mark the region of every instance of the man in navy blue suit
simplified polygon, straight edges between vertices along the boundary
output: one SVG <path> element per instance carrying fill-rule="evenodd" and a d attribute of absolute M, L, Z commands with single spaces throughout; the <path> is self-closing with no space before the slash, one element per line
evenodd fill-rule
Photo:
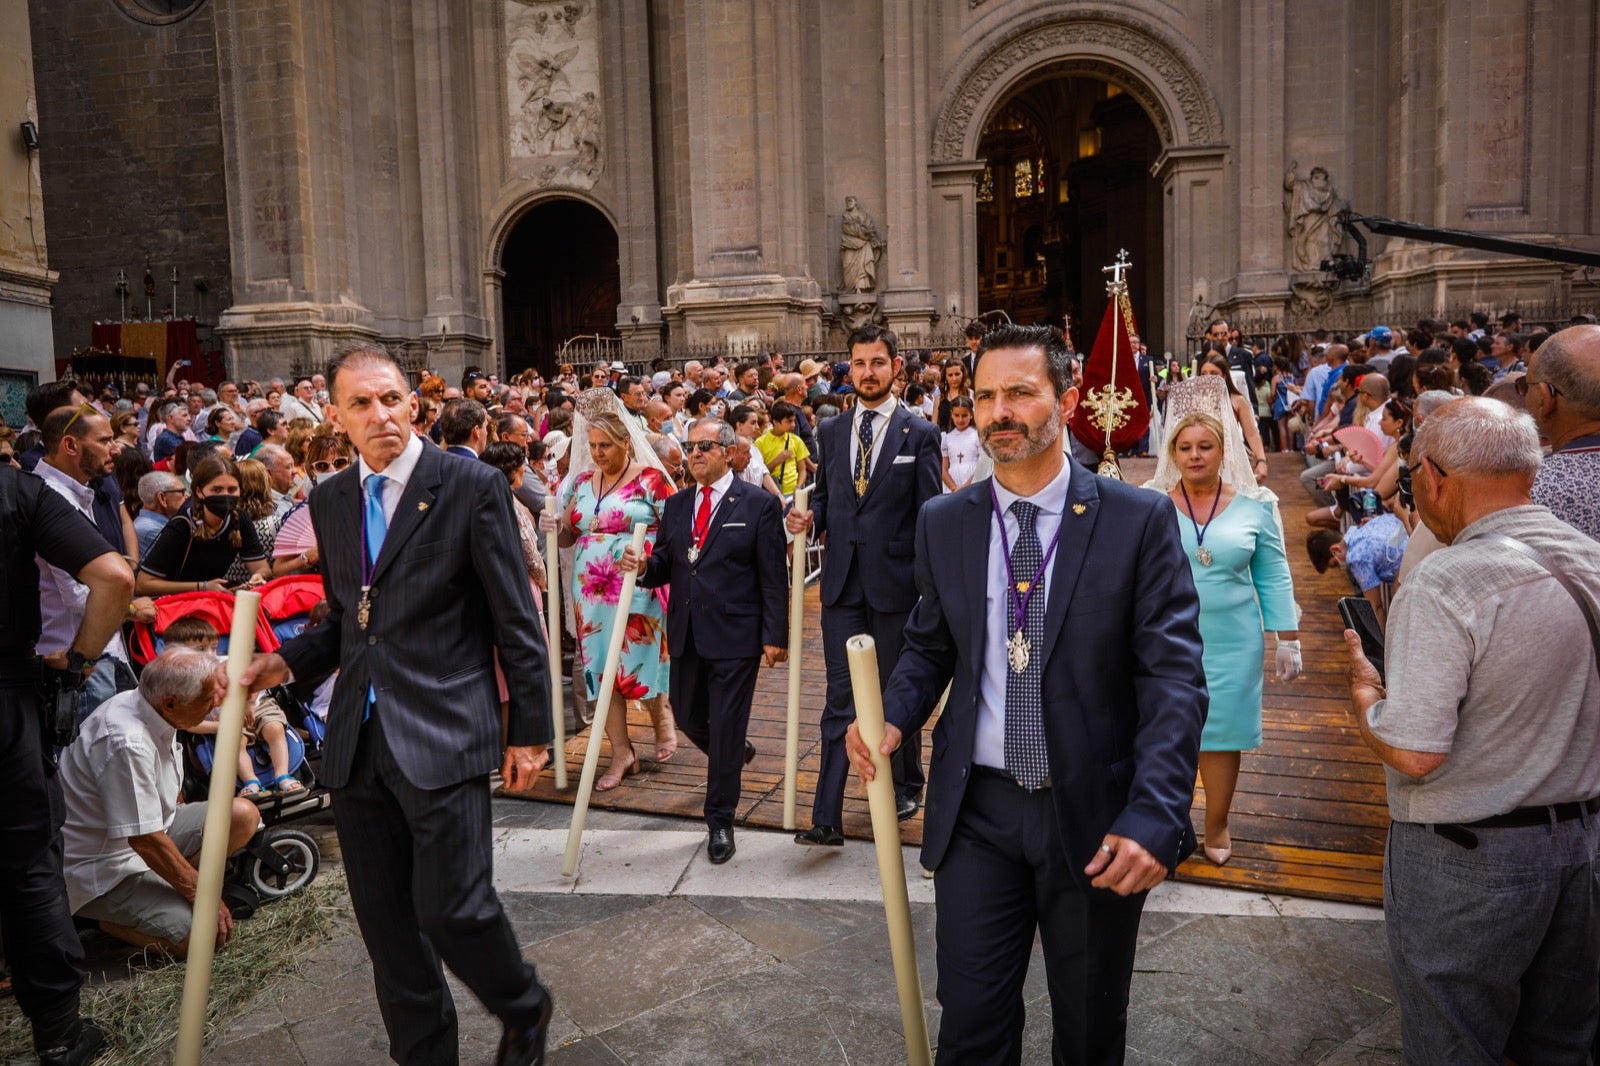
<path fill-rule="evenodd" d="M 915 523 L 921 506 L 942 493 L 941 439 L 937 428 L 898 402 L 889 388 L 902 365 L 894 332 L 871 324 L 853 332 L 849 338 L 850 376 L 858 400 L 851 414 L 825 422 L 817 431 L 819 462 L 810 511 L 791 511 L 786 528 L 798 535 L 814 527 L 827 538 L 820 585 L 827 692 L 821 724 L 822 758 L 813 807 L 811 829 L 795 836 L 797 844 L 842 846 L 842 801 L 849 767 L 843 737 L 855 714 L 845 642 L 857 634 L 871 634 L 878 645 L 880 676 L 885 683 L 896 662 L 902 629 L 917 598 L 913 577 Z M 896 754 L 893 769 L 899 818 L 916 814 L 924 786 L 918 734 L 912 732 Z"/>
<path fill-rule="evenodd" d="M 488 443 L 487 411 L 480 402 L 469 398 L 453 398 L 444 404 L 438 423 L 445 452 L 476 461 Z"/>
<path fill-rule="evenodd" d="M 1145 895 L 1196 847 L 1189 814 L 1207 698 L 1201 658 L 1197 597 L 1170 502 L 1161 495 L 1096 476 L 1062 455 L 1061 434 L 1078 401 L 1062 334 L 1048 326 L 1004 326 L 985 335 L 975 378 L 976 421 L 996 474 L 924 507 L 916 529 L 916 606 L 884 698 L 887 754 L 926 722 L 948 682 L 951 691 L 935 730 L 922 864 L 935 872 L 939 1000 L 943 1008 L 937 1062 L 948 1065 L 1019 1063 L 1024 1016 L 1022 988 L 1036 931 L 1042 939 L 1051 998 L 1054 1063 L 1121 1063 L 1137 930 Z M 869 781 L 873 766 L 853 724 L 846 736 L 851 760 Z"/>
<path fill-rule="evenodd" d="M 745 739 L 759 665 L 771 666 L 785 660 L 788 637 L 787 592 L 782 510 L 777 496 L 736 479 L 729 465 L 729 452 L 737 438 L 732 426 L 718 419 L 704 418 L 694 423 L 684 448 L 694 484 L 668 498 L 654 550 L 642 559 L 626 548 L 620 566 L 639 569 L 644 587 L 670 586 L 666 644 L 672 659 L 670 697 L 677 725 L 708 758 L 708 780 L 704 811 L 709 833 L 708 856 L 713 864 L 724 863 L 734 855 L 733 821 L 741 789 L 742 768 L 756 753 Z"/>

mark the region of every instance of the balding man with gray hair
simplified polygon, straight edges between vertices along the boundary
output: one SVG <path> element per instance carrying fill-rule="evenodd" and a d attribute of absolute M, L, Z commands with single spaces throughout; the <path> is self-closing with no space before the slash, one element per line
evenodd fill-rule
<path fill-rule="evenodd" d="M 1600 544 L 1581 536 L 1529 497 L 1540 462 L 1539 435 L 1531 418 L 1497 401 L 1469 397 L 1439 408 L 1417 432 L 1410 459 L 1418 515 L 1444 546 L 1423 560 L 1395 598 L 1386 635 L 1387 678 L 1380 678 L 1350 632 L 1352 702 L 1363 737 L 1385 764 L 1391 817 L 1385 868 L 1385 913 L 1390 969 L 1397 991 L 1407 1063 L 1586 1063 L 1600 1016 L 1600 711 L 1600 640 L 1594 613 L 1600 601 Z"/>
<path fill-rule="evenodd" d="M 76 916 L 97 921 L 104 932 L 138 946 L 184 958 L 188 949 L 206 802 L 178 803 L 183 781 L 183 757 L 176 733 L 196 727 L 219 703 L 216 656 L 180 645 L 169 648 L 144 668 L 138 688 L 118 694 L 101 704 L 85 723 L 78 738 L 62 754 L 59 769 L 66 809 L 63 837 L 64 869 L 70 904 Z M 260 826 L 260 814 L 250 799 L 235 797 L 230 811 L 228 853 L 242 849 Z M 219 909 L 216 945 L 219 949 L 231 937 L 232 921 L 225 903 Z"/>
<path fill-rule="evenodd" d="M 293 457 L 285 447 L 268 443 L 260 446 L 254 455 L 267 469 L 274 508 L 274 517 L 280 520 L 296 505 L 297 479 Z"/>
<path fill-rule="evenodd" d="M 170 518 L 181 511 L 187 492 L 181 479 L 170 472 L 153 471 L 141 477 L 137 487 L 142 509 L 134 521 L 135 530 L 138 537 L 140 558 L 144 557 Z"/>
<path fill-rule="evenodd" d="M 1532 492 L 1533 501 L 1548 507 L 1558 517 L 1595 540 L 1600 540 L 1600 325 L 1578 325 L 1555 333 L 1529 355 L 1528 371 L 1515 385 L 1552 451 L 1541 467 Z"/>

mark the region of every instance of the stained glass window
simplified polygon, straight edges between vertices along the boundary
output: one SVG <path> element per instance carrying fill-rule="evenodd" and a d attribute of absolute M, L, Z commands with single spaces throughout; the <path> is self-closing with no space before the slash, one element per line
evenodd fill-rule
<path fill-rule="evenodd" d="M 1036 192 L 1040 195 L 1044 195 L 1046 190 L 1045 169 L 1045 163 L 1042 157 L 1036 162 L 1036 173 L 1035 178 L 1036 186 Z"/>
<path fill-rule="evenodd" d="M 983 171 L 977 190 L 977 202 L 992 202 L 994 198 L 994 183 L 992 169 L 986 165 Z"/>
<path fill-rule="evenodd" d="M 1033 164 L 1029 159 L 1018 160 L 1014 165 L 1014 193 L 1017 198 L 1026 198 L 1034 195 Z"/>

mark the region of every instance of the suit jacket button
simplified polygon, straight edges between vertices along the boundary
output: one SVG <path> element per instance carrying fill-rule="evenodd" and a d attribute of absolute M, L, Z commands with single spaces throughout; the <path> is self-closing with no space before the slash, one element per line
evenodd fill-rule
<path fill-rule="evenodd" d="M 692 569 L 690 573 L 691 573 L 691 576 L 697 576 L 698 571 L 696 570 L 698 569 Z"/>
<path fill-rule="evenodd" d="M 370 636 L 367 638 L 367 642 L 369 645 L 374 645 L 378 642 L 378 638 L 375 636 Z"/>

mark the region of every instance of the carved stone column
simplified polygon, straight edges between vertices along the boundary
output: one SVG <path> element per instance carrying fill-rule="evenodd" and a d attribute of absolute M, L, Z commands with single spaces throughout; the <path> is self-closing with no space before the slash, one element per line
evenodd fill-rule
<path fill-rule="evenodd" d="M 880 311 L 887 324 L 906 339 L 928 335 L 939 313 L 929 279 L 929 209 L 930 184 L 924 172 L 929 111 L 926 66 L 927 4 L 922 0 L 883 0 L 883 63 L 886 200 L 883 219 L 888 248 L 879 268 Z"/>
<path fill-rule="evenodd" d="M 1208 307 L 1219 301 L 1218 287 L 1230 273 L 1226 251 L 1218 242 L 1203 240 L 1201 234 L 1215 232 L 1214 219 L 1226 217 L 1225 148 L 1214 146 L 1168 149 L 1158 158 L 1151 171 L 1163 188 L 1164 252 L 1168 266 L 1165 335 L 1174 354 L 1183 353 L 1190 317 L 1198 306 Z"/>
<path fill-rule="evenodd" d="M 975 316 L 978 310 L 976 195 L 984 164 L 980 159 L 930 164 L 932 198 L 930 246 L 930 281 L 937 294 L 937 314 L 962 318 Z M 939 332 L 950 332 L 948 327 Z"/>

